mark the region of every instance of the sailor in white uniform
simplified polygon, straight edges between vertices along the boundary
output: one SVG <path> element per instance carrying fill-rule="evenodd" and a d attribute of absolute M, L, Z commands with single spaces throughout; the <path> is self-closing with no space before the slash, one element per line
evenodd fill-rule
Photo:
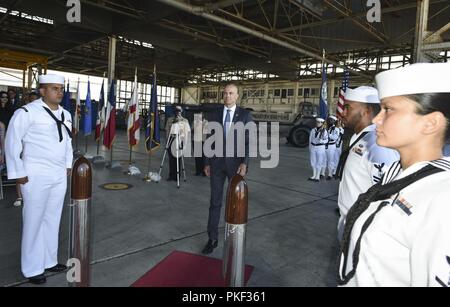
<path fill-rule="evenodd" d="M 336 126 L 337 118 L 334 116 L 329 116 L 327 123 L 328 142 L 326 146 L 326 165 L 328 172 L 327 180 L 331 180 L 334 175 L 336 171 L 337 165 L 335 160 L 336 150 L 336 144 L 339 139 L 340 135 L 340 130 Z"/>
<path fill-rule="evenodd" d="M 340 267 L 338 275 L 338 284 L 344 286 L 411 286 L 418 287 L 427 286 L 450 287 L 450 205 L 450 157 L 443 158 L 442 147 L 450 137 L 450 85 L 448 78 L 450 71 L 450 63 L 418 63 L 399 69 L 382 72 L 376 76 L 376 81 L 382 101 L 382 110 L 373 121 L 376 125 L 377 141 L 379 145 L 397 149 L 400 154 L 401 160 L 390 167 L 381 182 L 362 195 L 348 213 L 340 256 Z"/>
<path fill-rule="evenodd" d="M 320 118 L 316 118 L 316 127 L 311 131 L 309 143 L 310 157 L 311 166 L 313 170 L 313 176 L 308 179 L 310 181 L 319 182 L 322 168 L 326 166 L 326 156 L 325 147 L 328 142 L 328 135 L 327 131 L 324 126 L 325 119 Z"/>
<path fill-rule="evenodd" d="M 334 167 L 333 177 L 337 178 L 336 177 L 337 166 L 338 166 L 340 158 L 342 153 L 343 143 L 344 129 L 340 120 L 339 119 L 336 123 L 336 130 L 337 128 L 339 132 L 339 136 L 336 142 L 336 148 L 335 152 L 334 161 L 335 169 Z"/>
<path fill-rule="evenodd" d="M 374 87 L 362 86 L 355 89 L 348 88 L 345 95 L 345 102 L 344 106 L 343 121 L 346 127 L 354 131 L 354 134 L 351 139 L 349 148 L 342 154 L 336 175 L 341 179 L 338 198 L 338 205 L 340 212 L 340 218 L 338 226 L 338 239 L 341 240 L 345 222 L 345 218 L 349 209 L 355 202 L 358 196 L 366 191 L 376 183 L 380 181 L 387 167 L 399 159 L 398 153 L 393 150 L 376 145 L 376 140 L 375 125 L 371 124 L 372 120 L 376 116 L 380 109 L 380 101 L 378 96 L 378 92 Z"/>
<path fill-rule="evenodd" d="M 12 118 L 6 137 L 6 156 L 8 175 L 8 179 L 16 179 L 21 186 L 24 201 L 21 264 L 24 276 L 28 278 L 31 283 L 40 284 L 46 281 L 44 271 L 57 272 L 63 271 L 67 268 L 57 262 L 59 225 L 67 186 L 67 178 L 72 167 L 73 153 L 71 142 L 72 119 L 71 114 L 59 106 L 63 96 L 64 86 L 64 78 L 56 75 L 44 75 L 39 77 L 41 99 L 35 101 L 17 110 Z"/>

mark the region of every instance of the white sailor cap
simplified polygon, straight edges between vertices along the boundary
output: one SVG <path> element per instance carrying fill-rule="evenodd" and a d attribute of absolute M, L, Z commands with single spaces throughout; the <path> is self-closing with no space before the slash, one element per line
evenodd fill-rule
<path fill-rule="evenodd" d="M 329 118 L 335 121 L 337 121 L 337 117 L 332 115 L 330 116 L 329 117 Z"/>
<path fill-rule="evenodd" d="M 377 89 L 373 87 L 367 86 L 361 86 L 354 89 L 347 88 L 345 95 L 345 100 L 358 102 L 370 104 L 378 104 L 381 102 L 380 101 Z"/>
<path fill-rule="evenodd" d="M 176 108 L 176 111 L 183 111 L 182 107 L 180 106 L 176 106 L 175 110 Z"/>
<path fill-rule="evenodd" d="M 60 84 L 64 85 L 65 84 L 65 80 L 63 76 L 51 74 L 46 74 L 48 75 L 40 75 L 39 78 L 39 84 Z"/>
<path fill-rule="evenodd" d="M 318 117 L 317 119 L 316 117 L 316 121 L 320 123 L 324 123 L 326 121 L 323 119 Z"/>
<path fill-rule="evenodd" d="M 379 91 L 380 99 L 388 97 L 405 95 L 429 93 L 446 93 L 450 92 L 450 84 L 449 80 L 450 70 L 450 63 L 417 63 L 409 66 L 382 72 L 376 75 L 376 83 Z"/>

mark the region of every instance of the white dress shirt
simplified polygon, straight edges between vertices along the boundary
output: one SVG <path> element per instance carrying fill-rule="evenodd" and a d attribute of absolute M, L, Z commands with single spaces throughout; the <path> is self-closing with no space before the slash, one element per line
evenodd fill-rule
<path fill-rule="evenodd" d="M 222 122 L 224 126 L 224 130 L 225 128 L 225 123 L 227 112 L 227 110 L 230 110 L 230 122 L 228 128 L 227 126 L 228 130 L 227 130 L 228 132 L 230 128 L 232 123 L 233 123 L 233 120 L 237 106 L 238 105 L 234 105 L 232 108 L 228 108 L 225 106 L 224 105 L 223 116 L 223 120 Z"/>

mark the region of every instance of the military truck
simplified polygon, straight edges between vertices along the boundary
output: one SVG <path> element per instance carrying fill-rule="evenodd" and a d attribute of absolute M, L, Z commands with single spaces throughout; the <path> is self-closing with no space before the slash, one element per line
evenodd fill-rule
<path fill-rule="evenodd" d="M 293 123 L 293 127 L 290 129 L 288 137 L 287 136 L 288 143 L 294 146 L 302 148 L 309 146 L 309 139 L 311 130 L 315 127 L 317 114 L 319 114 L 318 106 L 310 102 L 303 102 L 300 108 L 300 112 L 296 117 Z"/>

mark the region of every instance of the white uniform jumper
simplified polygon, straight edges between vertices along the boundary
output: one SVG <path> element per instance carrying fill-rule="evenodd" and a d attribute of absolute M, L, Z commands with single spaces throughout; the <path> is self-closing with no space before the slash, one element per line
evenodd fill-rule
<path fill-rule="evenodd" d="M 402 171 L 399 161 L 390 167 L 382 181 L 383 185 L 390 182 L 398 180 L 414 173 L 429 164 L 444 170 L 415 182 L 403 189 L 396 195 L 387 200 L 372 202 L 356 221 L 353 227 L 347 261 L 346 274 L 353 268 L 352 256 L 363 225 L 367 220 L 383 203 L 387 203 L 375 216 L 373 221 L 362 236 L 360 248 L 359 261 L 355 273 L 346 286 L 405 286 L 420 287 L 429 286 L 446 287 L 450 286 L 450 208 L 449 204 L 450 194 L 450 158 L 446 157 L 432 162 L 419 162 Z M 343 268 L 343 259 L 341 259 L 340 274 Z"/>
<path fill-rule="evenodd" d="M 362 134 L 367 133 L 351 149 L 345 164 L 339 188 L 338 204 L 340 212 L 340 218 L 338 226 L 338 238 L 341 239 L 347 213 L 350 208 L 355 202 L 360 194 L 365 193 L 371 186 L 380 181 L 387 167 L 399 159 L 399 155 L 397 151 L 376 145 L 376 140 L 375 125 L 371 125 L 362 130 L 359 134 L 353 135 L 350 141 L 351 146 Z"/>
<path fill-rule="evenodd" d="M 325 147 L 328 141 L 328 134 L 326 130 L 322 128 L 317 128 L 317 127 L 311 130 L 310 137 L 309 145 L 310 153 L 310 160 L 312 168 L 314 173 L 312 179 L 319 180 L 320 178 L 322 168 L 326 166 L 326 156 Z"/>
<path fill-rule="evenodd" d="M 336 142 L 339 140 L 340 136 L 340 129 L 335 126 L 331 126 L 328 130 L 328 142 L 326 148 L 326 159 L 327 163 L 326 163 L 328 170 L 328 176 L 333 176 L 335 173 L 337 166 L 335 159 L 336 151 Z"/>
<path fill-rule="evenodd" d="M 8 179 L 14 179 L 28 177 L 29 182 L 21 187 L 24 201 L 23 216 L 22 251 L 21 260 L 24 277 L 31 277 L 42 274 L 46 268 L 51 268 L 57 264 L 59 226 L 67 185 L 67 169 L 72 168 L 73 156 L 71 141 L 72 118 L 70 113 L 60 107 L 57 111 L 51 111 L 43 101 L 39 99 L 16 111 L 10 123 L 6 138 L 6 148 Z M 48 112 L 58 119 L 58 123 Z"/>

